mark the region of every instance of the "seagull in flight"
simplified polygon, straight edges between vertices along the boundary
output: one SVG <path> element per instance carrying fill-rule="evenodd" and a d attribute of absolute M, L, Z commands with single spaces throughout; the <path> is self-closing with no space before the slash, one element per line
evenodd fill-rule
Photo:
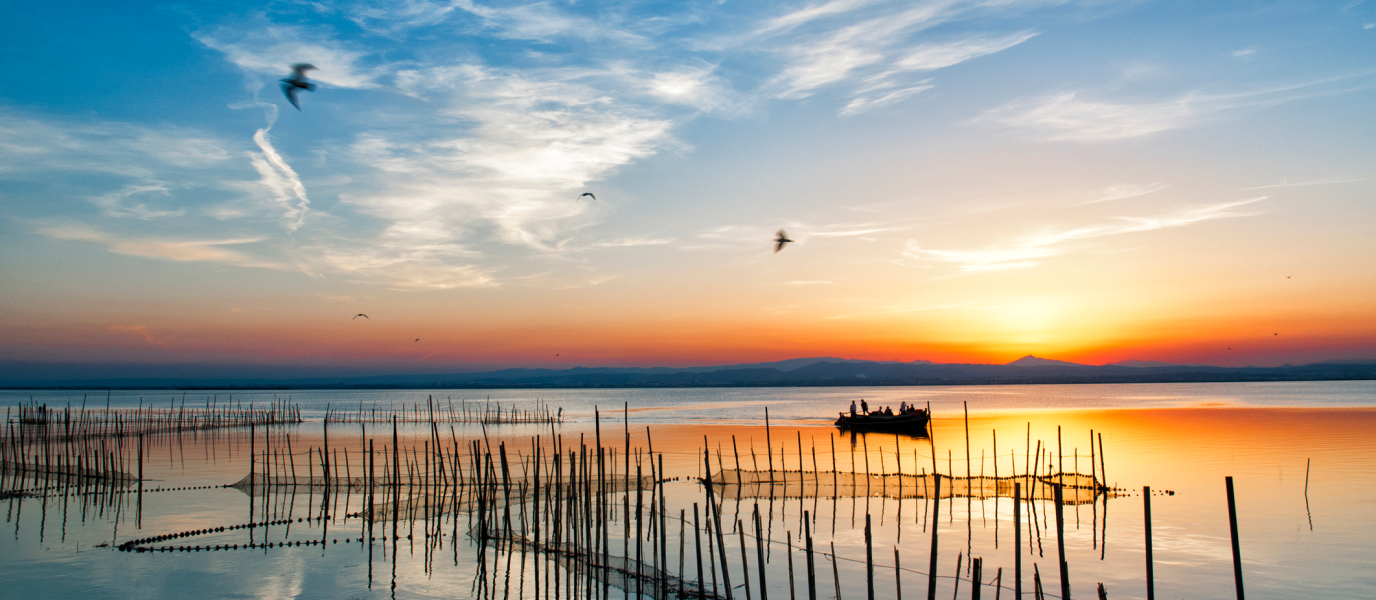
<path fill-rule="evenodd" d="M 365 314 L 360 313 L 356 315 L 350 320 L 355 320 L 356 318 L 361 317 L 365 318 L 366 320 L 370 320 L 368 316 Z"/>
<path fill-rule="evenodd" d="M 307 63 L 299 63 L 292 66 L 293 74 L 290 78 L 281 79 L 282 89 L 290 103 L 296 108 L 300 110 L 297 98 L 297 94 L 300 90 L 313 91 L 317 86 L 307 80 L 305 72 L 311 70 L 316 70 L 316 67 Z"/>
<path fill-rule="evenodd" d="M 794 242 L 787 237 L 785 230 L 781 229 L 776 233 L 776 237 L 774 240 L 774 252 L 777 253 L 783 249 L 786 244 Z"/>
<path fill-rule="evenodd" d="M 586 192 L 582 194 L 575 200 L 581 200 L 582 197 L 590 197 L 593 201 L 597 200 L 596 196 L 592 193 L 590 192 Z"/>

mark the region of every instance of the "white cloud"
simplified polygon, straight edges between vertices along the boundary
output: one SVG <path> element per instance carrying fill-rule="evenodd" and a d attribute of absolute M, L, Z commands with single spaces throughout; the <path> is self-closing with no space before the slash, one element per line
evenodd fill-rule
<path fill-rule="evenodd" d="M 914 241 L 909 241 L 902 254 L 917 261 L 924 266 L 947 266 L 967 274 L 1028 268 L 1039 264 L 1040 260 L 1076 251 L 1070 243 L 1110 236 L 1178 227 L 1209 220 L 1252 215 L 1235 209 L 1264 200 L 1265 196 L 1193 207 L 1163 215 L 1140 217 L 1119 217 L 1111 223 L 1065 229 L 1048 229 L 1020 237 L 1006 244 L 971 250 L 943 250 L 923 248 Z"/>
<path fill-rule="evenodd" d="M 497 37 L 513 39 L 547 41 L 563 38 L 573 38 L 589 41 L 614 41 L 627 44 L 640 45 L 648 44 L 644 37 L 626 30 L 608 26 L 603 22 L 570 13 L 549 2 L 536 2 L 508 7 L 496 8 L 479 4 L 470 0 L 455 0 L 454 5 L 481 18 L 489 29 L 495 30 Z"/>
<path fill-rule="evenodd" d="M 1256 54 L 1257 50 L 1255 47 L 1248 47 L 1231 52 L 1231 56 L 1235 58 L 1246 58 Z"/>
<path fill-rule="evenodd" d="M 1149 184 L 1134 184 L 1130 183 L 1114 184 L 1107 187 L 1094 199 L 1081 203 L 1083 205 L 1100 203 L 1132 198 L 1154 193 L 1168 188 L 1170 186 L 1156 182 Z"/>
<path fill-rule="evenodd" d="M 98 196 L 91 199 L 92 203 L 101 208 L 106 216 L 115 217 L 125 217 L 146 220 L 159 218 L 180 216 L 185 213 L 185 209 L 167 210 L 159 210 L 148 207 L 147 202 L 130 203 L 131 198 L 138 196 L 154 195 L 168 197 L 169 187 L 165 182 L 152 182 L 147 184 L 138 184 L 128 185 L 119 190 Z"/>
<path fill-rule="evenodd" d="M 1132 104 L 1081 100 L 1076 92 L 1066 92 L 1038 98 L 1019 100 L 984 113 L 976 121 L 992 121 L 1012 127 L 1036 130 L 1045 133 L 1048 140 L 1101 141 L 1130 138 L 1188 126 L 1200 118 L 1195 107 L 1196 99 L 1193 94 L 1162 102 Z"/>
<path fill-rule="evenodd" d="M 992 122 L 1037 132 L 1049 140 L 1096 142 L 1124 139 L 1189 127 L 1245 109 L 1270 107 L 1305 99 L 1330 96 L 1373 87 L 1370 83 L 1349 84 L 1345 87 L 1337 86 L 1355 79 L 1369 79 L 1376 70 L 1363 70 L 1327 78 L 1250 91 L 1224 94 L 1208 94 L 1196 91 L 1165 100 L 1138 102 L 1120 102 L 1082 99 L 1079 92 L 1067 91 L 1036 97 L 1021 98 L 985 112 L 971 122 Z"/>
<path fill-rule="evenodd" d="M 765 21 L 755 34 L 773 44 L 770 50 L 785 55 L 789 61 L 767 86 L 774 98 L 803 99 L 828 86 L 850 86 L 849 99 L 841 114 L 852 114 L 892 104 L 932 87 L 928 81 L 914 82 L 911 75 L 954 66 L 972 59 L 1005 50 L 1037 35 L 1030 30 L 1011 34 L 976 33 L 925 39 L 917 37 L 934 27 L 967 18 L 1004 16 L 1029 8 L 1058 2 L 963 2 L 956 0 L 917 3 L 834 0 L 828 3 L 810 6 Z"/>
<path fill-rule="evenodd" d="M 153 238 L 132 238 L 116 236 L 84 225 L 58 225 L 37 228 L 38 233 L 57 239 L 95 243 L 103 246 L 110 251 L 119 254 L 184 262 L 194 261 L 211 262 L 239 266 L 287 270 L 289 266 L 256 258 L 237 250 L 225 247 L 263 242 L 266 238 L 260 237 L 226 239 L 172 240 Z"/>
<path fill-rule="evenodd" d="M 368 54 L 320 33 L 319 29 L 279 25 L 266 25 L 258 27 L 226 26 L 202 30 L 193 34 L 194 38 L 209 47 L 224 53 L 229 61 L 244 70 L 273 77 L 285 77 L 291 74 L 291 64 L 308 63 L 318 68 L 309 73 L 310 79 L 330 85 L 345 88 L 373 88 L 378 86 L 376 79 L 383 74 L 381 68 L 364 66 Z"/>
<path fill-rule="evenodd" d="M 172 127 L 144 127 L 112 122 L 76 123 L 29 118 L 0 110 L 0 152 L 6 157 L 0 164 L 0 172 L 22 176 L 51 170 L 96 172 L 147 179 L 147 185 L 157 185 L 154 174 L 169 169 L 204 169 L 224 162 L 231 154 L 224 148 L 228 143 L 198 131 Z"/>
<path fill-rule="evenodd" d="M 636 247 L 641 246 L 664 245 L 673 244 L 674 238 L 656 238 L 648 236 L 637 236 L 597 242 L 590 244 L 594 247 Z"/>
<path fill-rule="evenodd" d="M 852 11 L 873 4 L 876 0 L 833 0 L 821 4 L 813 5 L 767 20 L 757 33 L 770 33 L 782 30 L 790 29 L 799 25 L 827 17 Z"/>
<path fill-rule="evenodd" d="M 1002 51 L 1024 42 L 1038 34 L 1032 31 L 1023 31 L 1005 36 L 982 35 L 943 43 L 932 43 L 916 46 L 895 62 L 895 67 L 902 70 L 933 70 L 951 66 L 979 57 Z"/>
<path fill-rule="evenodd" d="M 935 87 L 934 83 L 930 84 L 925 80 L 918 85 L 895 90 L 885 90 L 879 94 L 872 93 L 854 97 L 839 113 L 843 115 L 850 115 L 857 114 L 871 109 L 883 107 L 903 100 L 913 95 Z"/>
<path fill-rule="evenodd" d="M 260 176 L 262 185 L 269 190 L 275 201 L 284 207 L 288 231 L 295 231 L 303 225 L 310 203 L 306 190 L 297 173 L 280 155 L 272 145 L 269 136 L 270 126 L 256 131 L 252 138 L 262 153 L 247 153 L 251 163 Z"/>
<path fill-rule="evenodd" d="M 341 198 L 346 207 L 379 223 L 380 229 L 372 239 L 323 238 L 308 247 L 307 260 L 322 272 L 337 271 L 400 288 L 438 288 L 497 285 L 495 277 L 521 249 L 543 255 L 565 252 L 575 230 L 593 223 L 601 205 L 575 200 L 590 182 L 607 177 L 618 168 L 676 143 L 670 134 L 674 122 L 645 107 L 618 98 L 617 92 L 582 82 L 587 70 L 551 69 L 517 72 L 468 64 L 403 71 L 398 76 L 406 90 L 427 95 L 430 115 L 416 128 L 399 127 L 379 128 L 363 133 L 337 158 L 354 165 L 352 190 Z M 664 243 L 644 236 L 601 243 L 606 246 Z"/>
<path fill-rule="evenodd" d="M 1365 180 L 1365 178 L 1329 178 L 1327 179 L 1321 179 L 1293 182 L 1283 180 L 1279 183 L 1262 185 L 1244 188 L 1240 191 L 1249 191 L 1267 189 L 1297 187 L 1304 187 L 1356 182 Z"/>

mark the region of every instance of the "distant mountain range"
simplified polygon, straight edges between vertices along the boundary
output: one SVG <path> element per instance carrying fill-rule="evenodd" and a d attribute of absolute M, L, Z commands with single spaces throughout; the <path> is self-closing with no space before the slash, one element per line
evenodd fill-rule
<path fill-rule="evenodd" d="M 12 378 L 0 382 L 0 387 L 14 389 L 48 388 L 121 389 L 216 388 L 296 389 L 311 388 L 373 389 L 380 388 L 560 388 L 905 385 L 936 385 L 1288 381 L 1376 379 L 1376 361 L 1331 362 L 1297 366 L 1232 368 L 1204 365 L 1184 365 L 1132 360 L 1098 366 L 1028 356 L 1006 364 L 945 364 L 922 361 L 905 362 L 856 360 L 832 357 L 799 358 L 773 362 L 685 368 L 629 368 L 509 369 L 471 373 L 385 375 L 358 377 L 323 377 L 284 379 L 247 378 L 116 378 L 27 381 Z"/>

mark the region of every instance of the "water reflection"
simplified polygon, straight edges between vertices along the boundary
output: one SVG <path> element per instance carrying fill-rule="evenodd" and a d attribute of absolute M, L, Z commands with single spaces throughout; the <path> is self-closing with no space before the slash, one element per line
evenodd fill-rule
<path fill-rule="evenodd" d="M 1301 588 L 1314 597 L 1351 597 L 1351 591 L 1376 589 L 1361 561 L 1374 550 L 1363 504 L 1376 490 L 1376 449 L 1368 435 L 1376 419 L 1371 409 L 1079 409 L 1023 413 L 972 406 L 969 420 L 959 411 L 937 411 L 932 436 L 838 435 L 830 427 L 699 424 L 644 429 L 635 422 L 573 420 L 555 428 L 456 426 L 447 433 L 425 424 L 399 425 L 397 435 L 378 425 L 331 426 L 327 435 L 318 423 L 147 438 L 143 451 L 127 442 L 112 474 L 145 471 L 142 479 L 88 477 L 62 460 L 40 460 L 44 468 L 22 473 L 13 463 L 0 474 L 12 538 L 0 543 L 0 556 L 15 567 L 0 574 L 0 583 L 26 597 L 69 596 L 71 573 L 79 569 L 102 595 L 129 595 L 150 586 L 188 597 L 212 584 L 227 594 L 251 594 L 271 586 L 298 586 L 303 596 L 429 597 L 467 593 L 486 598 L 726 597 L 729 579 L 735 594 L 806 595 L 809 583 L 827 596 L 863 597 L 872 564 L 879 597 L 923 592 L 932 574 L 942 594 L 969 593 L 978 563 L 986 593 L 1012 593 L 1019 546 L 1028 593 L 1040 582 L 1052 593 L 1060 587 L 1057 541 L 1063 541 L 1075 594 L 1091 594 L 1101 580 L 1113 597 L 1142 597 L 1144 570 L 1143 507 L 1138 492 L 1080 494 L 1082 479 L 1125 489 L 1154 488 L 1154 548 L 1158 592 L 1223 597 L 1232 587 L 1222 475 L 1236 476 L 1243 555 L 1254 597 L 1287 597 Z M 1061 536 L 1048 483 L 1066 483 Z M 696 477 L 705 476 L 704 449 L 716 488 L 710 503 Z M 1042 490 L 1020 494 L 1017 531 L 1012 494 L 1003 482 Z M 479 481 L 496 486 L 497 495 L 480 499 Z M 544 519 L 559 515 L 558 542 Z M 939 539 L 936 565 L 930 566 L 932 537 Z"/>

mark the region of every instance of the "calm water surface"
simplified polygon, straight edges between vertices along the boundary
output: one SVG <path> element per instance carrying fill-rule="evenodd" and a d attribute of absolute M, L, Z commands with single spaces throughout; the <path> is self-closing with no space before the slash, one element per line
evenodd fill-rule
<path fill-rule="evenodd" d="M 1132 492 L 1091 505 L 1067 506 L 1065 540 L 1073 597 L 1093 597 L 1096 583 L 1103 582 L 1111 598 L 1145 598 L 1142 485 L 1170 494 L 1152 497 L 1156 590 L 1161 598 L 1233 598 L 1234 591 L 1224 476 L 1235 477 L 1245 582 L 1251 598 L 1376 598 L 1376 382 L 620 390 L 296 390 L 288 392 L 0 391 L 5 406 L 30 401 L 91 409 L 238 403 L 255 405 L 290 397 L 311 423 L 278 429 L 273 444 L 291 443 L 302 476 L 324 433 L 318 421 L 325 408 L 396 407 L 435 400 L 445 407 L 493 403 L 563 407 L 566 420 L 555 430 L 568 446 L 595 440 L 594 407 L 601 409 L 603 445 L 622 447 L 628 430 L 632 445 L 664 454 L 667 477 L 700 477 L 703 442 L 731 468 L 738 454 L 747 469 L 771 458 L 788 470 L 817 468 L 882 472 L 933 470 L 957 476 L 1020 472 L 1039 445 L 1061 455 L 1065 470 L 1089 473 L 1090 431 L 1103 438 L 1102 459 L 1108 483 Z M 466 516 L 441 518 L 442 548 L 426 548 L 418 524 L 403 522 L 400 546 L 358 544 L 366 526 L 357 518 L 268 528 L 269 540 L 327 539 L 325 546 L 189 553 L 130 554 L 100 546 L 158 534 L 239 524 L 262 519 L 263 501 L 222 486 L 248 474 L 247 432 L 217 432 L 151 442 L 142 505 L 128 498 L 105 504 L 80 496 L 3 499 L 7 527 L 0 541 L 0 598 L 207 598 L 465 597 L 475 595 L 476 549 L 466 535 Z M 905 594 L 925 594 L 932 526 L 940 535 L 938 594 L 952 595 L 957 561 L 982 556 L 986 582 L 1002 567 L 1004 586 L 1011 588 L 1014 548 L 1011 499 L 942 501 L 939 515 L 925 499 L 862 498 L 725 501 L 723 518 L 748 520 L 756 501 L 767 524 L 769 595 L 788 598 L 785 537 L 796 539 L 804 509 L 812 516 L 816 544 L 836 544 L 842 598 L 865 598 L 863 523 L 867 511 L 875 522 L 876 597 L 894 598 L 893 550 L 900 551 Z M 836 413 L 861 397 L 876 406 L 930 402 L 936 417 L 933 439 L 873 435 L 851 439 L 829 426 Z M 1058 592 L 1054 528 L 1045 505 L 1038 505 L 1031 537 L 1023 531 L 1024 591 L 1030 594 L 1034 561 L 1049 591 Z M 365 437 L 390 444 L 390 430 L 332 424 L 329 447 L 358 470 Z M 533 569 L 517 558 L 487 590 L 504 598 L 534 598 Z M 529 451 L 534 435 L 549 440 L 549 426 L 488 427 L 489 442 Z M 313 493 L 271 498 L 266 508 L 279 518 L 319 514 L 321 498 Z M 684 481 L 668 484 L 670 515 L 704 501 L 702 486 Z M 264 532 L 201 535 L 184 544 L 261 542 Z M 820 598 L 836 596 L 830 561 L 818 559 Z M 335 516 L 358 509 L 360 499 L 331 498 Z M 403 447 L 428 439 L 420 427 L 402 427 Z M 480 427 L 456 425 L 452 435 L 461 440 L 484 435 Z M 738 568 L 738 545 L 728 544 L 733 568 Z M 677 541 L 668 548 L 670 565 L 677 565 Z"/>

